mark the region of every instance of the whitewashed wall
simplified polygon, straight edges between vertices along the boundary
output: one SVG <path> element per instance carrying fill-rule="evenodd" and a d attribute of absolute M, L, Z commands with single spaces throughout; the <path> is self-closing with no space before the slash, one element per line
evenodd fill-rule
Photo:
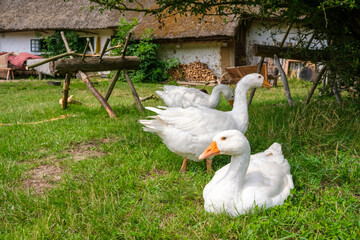
<path fill-rule="evenodd" d="M 262 26 L 260 22 L 255 21 L 251 24 L 250 28 L 247 33 L 246 42 L 247 64 L 254 65 L 258 64 L 260 57 L 252 56 L 252 48 L 254 44 L 271 45 L 279 44 L 282 40 L 284 35 L 287 30 L 287 26 L 286 25 L 274 27 L 270 30 L 268 30 L 263 26 Z M 290 31 L 288 36 L 285 42 L 284 46 L 294 46 L 299 42 L 298 30 L 293 27 Z M 308 33 L 305 29 L 301 29 L 303 34 Z M 305 39 L 309 40 L 310 36 Z M 313 46 L 311 47 L 315 48 L 318 46 Z M 314 44 L 316 45 L 316 42 L 314 40 Z"/>
<path fill-rule="evenodd" d="M 52 35 L 55 31 L 49 31 L 48 30 L 46 34 L 42 33 L 40 37 L 39 34 L 34 31 L 27 31 L 25 32 L 12 32 L 0 33 L 0 52 L 25 52 L 30 53 L 36 55 L 40 55 L 40 52 L 31 52 L 30 41 L 32 39 L 39 39 L 46 35 Z M 101 30 L 99 31 L 94 31 L 93 30 L 94 34 L 84 33 L 80 32 L 78 33 L 80 37 L 94 37 L 95 42 L 97 38 L 100 34 L 101 40 L 101 47 L 103 47 L 105 43 L 107 38 L 110 38 L 113 34 L 113 30 Z"/>
<path fill-rule="evenodd" d="M 14 32 L 0 33 L 0 52 L 26 52 L 37 55 L 41 53 L 35 52 L 31 52 L 30 49 L 30 40 L 33 39 L 38 39 L 42 37 L 36 36 L 36 35 L 34 31 L 28 31 L 26 32 Z"/>
<path fill-rule="evenodd" d="M 190 43 L 168 44 L 162 44 L 159 53 L 159 58 L 162 59 L 178 58 L 182 64 L 188 64 L 192 62 L 196 62 L 199 61 L 207 64 L 209 68 L 213 71 L 215 75 L 219 76 L 222 74 L 221 65 L 221 54 L 220 56 L 221 42 L 200 42 L 198 43 Z"/>

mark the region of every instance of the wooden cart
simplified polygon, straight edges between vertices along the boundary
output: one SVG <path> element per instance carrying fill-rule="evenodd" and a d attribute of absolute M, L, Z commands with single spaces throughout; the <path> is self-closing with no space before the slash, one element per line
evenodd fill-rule
<path fill-rule="evenodd" d="M 253 73 L 257 73 L 257 70 L 258 66 L 256 65 L 248 65 L 246 66 L 242 66 L 228 67 L 224 70 L 227 71 L 222 75 L 220 79 L 220 83 L 225 84 L 235 84 L 243 77 L 248 74 Z M 264 76 L 265 80 L 268 80 L 268 73 L 267 64 L 263 64 L 260 74 Z"/>

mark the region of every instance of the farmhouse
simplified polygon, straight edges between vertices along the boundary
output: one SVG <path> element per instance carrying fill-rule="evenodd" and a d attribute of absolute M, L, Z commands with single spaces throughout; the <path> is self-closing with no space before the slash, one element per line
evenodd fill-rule
<path fill-rule="evenodd" d="M 1 0 L 0 9 L 5 9 L 0 20 L 0 52 L 24 52 L 36 55 L 41 55 L 41 37 L 52 35 L 57 30 L 75 30 L 80 37 L 84 38 L 84 42 L 87 37 L 91 38 L 94 52 L 100 52 L 107 38 L 114 36 L 118 23 L 122 17 L 130 20 L 136 17 L 140 22 L 134 29 L 133 39 L 140 39 L 145 29 L 153 29 L 153 40 L 161 44 L 160 57 L 164 59 L 171 58 L 179 58 L 181 63 L 188 64 L 194 62 L 205 63 L 218 78 L 223 74 L 226 67 L 244 65 L 256 65 L 260 58 L 253 56 L 251 51 L 254 43 L 260 44 L 271 45 L 282 40 L 282 36 L 286 30 L 286 26 L 279 26 L 270 31 L 263 27 L 260 20 L 252 19 L 240 19 L 229 16 L 224 19 L 217 16 L 207 16 L 200 21 L 196 16 L 174 16 L 164 19 L 164 25 L 160 23 L 152 16 L 128 11 L 124 16 L 115 10 L 106 10 L 101 13 L 96 9 L 90 11 L 91 5 L 88 0 L 73 0 L 69 1 L 57 0 L 48 1 L 40 0 Z M 291 42 L 297 31 L 291 31 L 287 41 L 284 45 L 290 45 L 296 42 Z"/>

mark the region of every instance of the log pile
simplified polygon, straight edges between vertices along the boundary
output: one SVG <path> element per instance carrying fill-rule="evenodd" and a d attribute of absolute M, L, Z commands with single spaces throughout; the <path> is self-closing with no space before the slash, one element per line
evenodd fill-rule
<path fill-rule="evenodd" d="M 174 80 L 182 80 L 188 82 L 200 82 L 205 83 L 216 82 L 217 78 L 217 77 L 213 72 L 211 69 L 209 69 L 207 64 L 199 62 L 193 62 L 189 64 L 182 64 L 178 67 L 170 71 L 169 74 Z"/>

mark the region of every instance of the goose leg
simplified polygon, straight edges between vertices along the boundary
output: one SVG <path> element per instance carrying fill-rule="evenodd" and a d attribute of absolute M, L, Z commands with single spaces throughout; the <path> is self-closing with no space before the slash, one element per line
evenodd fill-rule
<path fill-rule="evenodd" d="M 212 159 L 210 159 L 206 158 L 206 163 L 207 173 L 209 173 L 209 175 L 212 171 Z"/>
<path fill-rule="evenodd" d="M 180 172 L 185 173 L 187 169 L 187 167 L 188 159 L 186 158 L 184 158 L 180 171 Z"/>

